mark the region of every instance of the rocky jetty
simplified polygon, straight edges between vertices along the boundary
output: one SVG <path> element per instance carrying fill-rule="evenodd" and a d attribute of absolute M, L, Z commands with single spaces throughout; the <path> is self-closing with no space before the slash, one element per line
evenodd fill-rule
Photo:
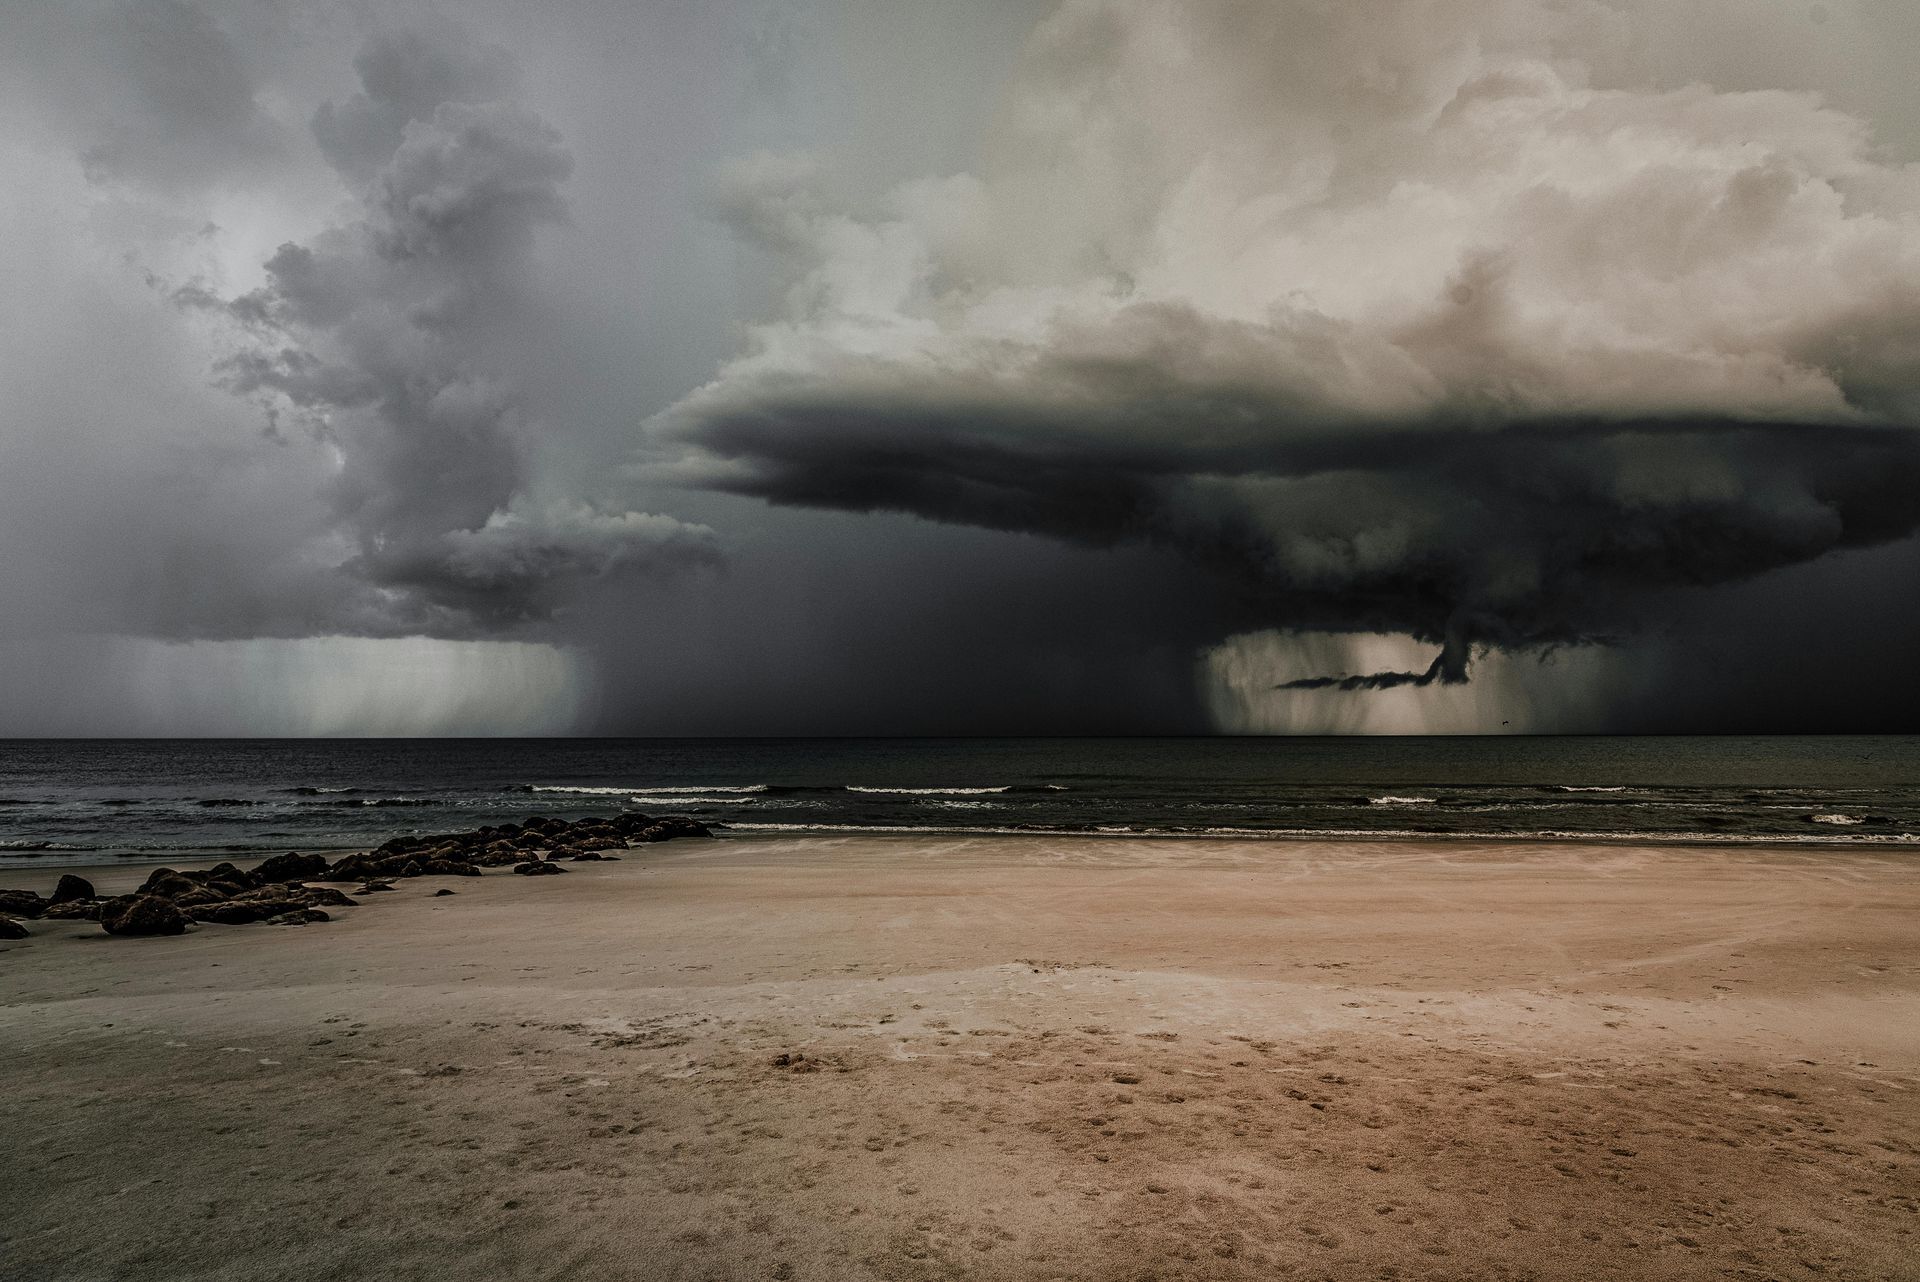
<path fill-rule="evenodd" d="M 29 933 L 12 918 L 97 921 L 113 935 L 177 935 L 193 924 L 251 924 L 302 925 L 332 920 L 327 908 L 353 906 L 358 902 L 338 889 L 308 882 L 359 882 L 358 894 L 392 890 L 392 879 L 425 876 L 480 876 L 485 868 L 511 866 L 513 873 L 534 876 L 562 874 L 558 861 L 596 861 L 620 858 L 612 851 L 684 837 L 710 837 L 707 827 L 684 816 L 654 817 L 629 812 L 613 817 L 569 821 L 545 816 L 452 834 L 397 836 L 368 852 L 351 854 L 333 861 L 318 853 L 289 852 L 268 858 L 249 870 L 227 861 L 198 872 L 157 867 L 135 893 L 102 899 L 84 878 L 64 874 L 50 899 L 28 890 L 0 890 L 0 939 L 25 939 Z"/>

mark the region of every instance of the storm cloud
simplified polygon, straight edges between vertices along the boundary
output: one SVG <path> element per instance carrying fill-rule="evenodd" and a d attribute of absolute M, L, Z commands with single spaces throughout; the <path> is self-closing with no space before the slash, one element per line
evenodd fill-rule
<path fill-rule="evenodd" d="M 985 0 L 962 6 L 851 0 L 507 3 L 197 0 L 77 0 L 21 8 L 0 45 L 0 256 L 12 306 L 0 345 L 0 660 L 0 731 L 207 732 L 1038 733 L 1912 728 L 1920 717 L 1916 426 L 1920 179 L 1920 18 L 1905 0 L 1449 0 L 1372 6 L 1223 0 Z"/>
<path fill-rule="evenodd" d="M 517 76 L 508 51 L 443 26 L 378 33 L 354 61 L 363 88 L 342 104 L 322 104 L 312 124 L 321 148 L 353 194 L 358 216 L 303 243 L 286 243 L 265 263 L 266 285 L 230 299 L 193 284 L 174 291 L 180 306 L 226 320 L 237 333 L 237 347 L 217 365 L 221 386 L 260 405 L 273 433 L 302 432 L 336 450 L 339 466 L 329 485 L 334 534 L 348 550 L 337 571 L 367 587 L 329 624 L 341 631 L 452 636 L 504 633 L 543 622 L 585 583 L 717 562 L 711 530 L 661 515 L 599 510 L 583 500 L 534 496 L 527 448 L 547 425 L 528 419 L 501 355 L 538 321 L 535 234 L 568 216 L 563 189 L 574 163 L 557 129 L 511 99 Z"/>
<path fill-rule="evenodd" d="M 1609 39 L 1593 10 L 1518 1 L 1370 8 L 1106 0 L 1066 5 L 1035 34 L 978 173 L 904 184 L 877 215 L 835 207 L 796 157 L 756 157 L 728 174 L 721 201 L 738 229 L 790 264 L 785 314 L 755 330 L 752 350 L 655 422 L 656 432 L 695 447 L 682 475 L 695 483 L 784 504 L 897 513 L 1102 546 L 1142 541 L 1223 571 L 1273 628 L 1403 634 L 1443 647 L 1430 672 L 1326 680 L 1337 691 L 1462 679 L 1474 646 L 1518 650 L 1624 640 L 1677 588 L 1719 585 L 1910 535 L 1920 521 L 1920 351 L 1920 172 L 1878 160 L 1865 125 L 1804 93 L 1603 85 L 1579 56 Z"/>

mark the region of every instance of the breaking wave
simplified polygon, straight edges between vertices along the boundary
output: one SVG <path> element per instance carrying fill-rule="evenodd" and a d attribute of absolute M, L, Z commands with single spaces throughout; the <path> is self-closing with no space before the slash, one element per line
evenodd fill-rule
<path fill-rule="evenodd" d="M 702 785 L 688 784 L 649 787 L 566 785 L 526 785 L 525 792 L 537 793 L 573 794 L 595 796 L 681 796 L 699 794 L 751 794 L 769 791 L 771 785 L 763 784 L 741 785 Z"/>

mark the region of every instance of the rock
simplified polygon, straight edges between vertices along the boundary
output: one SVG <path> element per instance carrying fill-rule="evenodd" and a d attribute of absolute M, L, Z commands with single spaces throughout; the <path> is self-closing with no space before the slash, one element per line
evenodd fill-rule
<path fill-rule="evenodd" d="M 338 881 L 364 880 L 374 871 L 371 860 L 364 854 L 352 854 L 335 861 L 329 868 L 326 879 Z"/>
<path fill-rule="evenodd" d="M 231 897 L 227 902 L 234 903 L 303 904 L 306 887 L 283 884 L 269 884 Z"/>
<path fill-rule="evenodd" d="M 190 892 L 197 888 L 197 883 L 191 878 L 176 870 L 164 867 L 153 871 L 137 893 L 141 895 L 156 895 L 169 898 Z"/>
<path fill-rule="evenodd" d="M 42 915 L 44 920 L 100 920 L 101 900 L 73 900 L 56 905 L 50 905 Z"/>
<path fill-rule="evenodd" d="M 651 825 L 632 834 L 632 840 L 644 843 L 654 843 L 682 837 L 710 837 L 711 833 L 706 826 L 688 817 L 677 816 L 660 818 Z"/>
<path fill-rule="evenodd" d="M 342 907 L 357 906 L 357 902 L 341 891 L 328 887 L 303 887 L 298 897 L 308 907 Z"/>
<path fill-rule="evenodd" d="M 604 860 L 606 857 L 594 850 L 587 850 L 571 855 L 571 862 L 595 862 Z"/>
<path fill-rule="evenodd" d="M 393 870 L 395 875 L 405 878 L 417 877 L 423 874 L 424 869 L 418 861 L 408 858 L 398 868 Z"/>
<path fill-rule="evenodd" d="M 0 941 L 22 940 L 29 937 L 29 933 L 22 923 L 10 917 L 0 915 Z"/>
<path fill-rule="evenodd" d="M 85 879 L 73 874 L 64 874 L 60 877 L 49 903 L 50 906 L 80 900 L 90 900 L 97 897 L 93 885 Z"/>
<path fill-rule="evenodd" d="M 434 891 L 434 897 L 442 897 L 454 895 L 457 892 L 444 888 Z"/>
<path fill-rule="evenodd" d="M 195 907 L 187 913 L 194 921 L 230 925 L 249 924 L 267 920 L 285 911 L 295 910 L 298 906 L 286 901 L 236 900 Z"/>
<path fill-rule="evenodd" d="M 172 897 L 176 905 L 184 909 L 211 903 L 221 902 L 235 892 L 229 891 L 224 892 L 211 886 L 200 886 L 191 891 Z"/>
<path fill-rule="evenodd" d="M 34 918 L 41 916 L 48 906 L 46 900 L 36 892 L 28 890 L 10 890 L 0 889 L 0 914 L 6 914 L 17 917 Z"/>
<path fill-rule="evenodd" d="M 102 903 L 100 920 L 104 930 L 110 934 L 128 936 L 151 935 L 175 935 L 185 932 L 189 919 L 170 899 L 162 895 L 141 893 L 110 899 Z"/>
<path fill-rule="evenodd" d="M 527 875 L 551 875 L 561 873 L 565 871 L 560 865 L 550 862 L 530 861 L 514 866 L 513 873 Z"/>
<path fill-rule="evenodd" d="M 481 876 L 480 869 L 469 863 L 443 859 L 431 859 L 423 867 L 424 873 L 432 875 L 471 876 Z"/>
<path fill-rule="evenodd" d="M 391 882 L 370 880 L 359 887 L 356 893 L 372 893 L 388 891 L 392 891 L 394 887 Z"/>
<path fill-rule="evenodd" d="M 289 882 L 320 878 L 328 872 L 328 860 L 318 853 L 287 852 L 270 858 L 257 865 L 253 871 L 254 876 L 262 882 Z"/>
<path fill-rule="evenodd" d="M 229 897 L 260 886 L 263 881 L 252 873 L 238 867 L 230 862 L 223 862 L 203 873 L 197 874 L 190 873 L 182 874 L 197 881 L 205 888 L 216 892 L 222 897 Z"/>
<path fill-rule="evenodd" d="M 327 922 L 331 920 L 329 914 L 317 908 L 299 908 L 267 918 L 267 924 L 278 925 L 302 925 Z"/>

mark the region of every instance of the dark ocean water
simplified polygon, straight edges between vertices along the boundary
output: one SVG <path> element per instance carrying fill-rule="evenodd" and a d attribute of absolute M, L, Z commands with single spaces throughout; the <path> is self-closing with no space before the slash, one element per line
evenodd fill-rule
<path fill-rule="evenodd" d="M 989 832 L 1038 830 L 1211 835 L 1639 839 L 1920 846 L 1920 737 L 746 740 L 0 741 L 0 865 L 318 849 L 361 849 L 401 832 L 458 830 L 543 813 L 568 817 L 625 810 L 690 814 L 740 833 L 843 830 Z"/>

